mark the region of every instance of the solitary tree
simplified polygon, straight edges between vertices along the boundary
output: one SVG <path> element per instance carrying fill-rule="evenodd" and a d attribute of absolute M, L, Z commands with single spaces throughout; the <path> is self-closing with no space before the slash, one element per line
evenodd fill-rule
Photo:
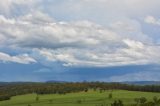
<path fill-rule="evenodd" d="M 37 94 L 36 99 L 36 101 L 39 101 L 39 96 Z"/>
<path fill-rule="evenodd" d="M 52 98 L 51 100 L 50 98 L 49 103 L 52 104 L 53 102 Z"/>
<path fill-rule="evenodd" d="M 108 96 L 109 99 L 112 99 L 112 94 L 111 92 Z"/>
<path fill-rule="evenodd" d="M 144 97 L 143 97 L 139 98 L 140 105 L 141 104 L 143 104 L 148 100 Z"/>
<path fill-rule="evenodd" d="M 76 101 L 79 105 L 80 104 L 82 103 L 82 99 L 81 101 L 80 99 Z"/>

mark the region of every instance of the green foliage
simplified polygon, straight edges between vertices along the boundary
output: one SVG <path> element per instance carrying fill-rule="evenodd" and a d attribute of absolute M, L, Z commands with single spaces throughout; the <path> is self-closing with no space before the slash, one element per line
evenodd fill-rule
<path fill-rule="evenodd" d="M 88 92 L 88 88 L 87 88 L 83 91 Z"/>
<path fill-rule="evenodd" d="M 81 104 L 82 102 L 82 100 L 80 99 L 76 101 L 76 103 Z"/>
<path fill-rule="evenodd" d="M 145 97 L 141 97 L 139 101 L 141 103 L 139 104 L 144 104 L 147 100 Z"/>
<path fill-rule="evenodd" d="M 112 93 L 109 93 L 108 98 L 111 99 L 112 99 Z"/>
<path fill-rule="evenodd" d="M 116 100 L 110 105 L 113 106 L 124 106 L 122 101 L 120 100 Z"/>
<path fill-rule="evenodd" d="M 97 104 L 94 106 L 107 106 L 109 105 L 105 104 L 101 103 L 103 104 Z"/>
<path fill-rule="evenodd" d="M 105 90 L 102 88 L 100 88 L 99 91 L 101 93 L 103 93 Z"/>
<path fill-rule="evenodd" d="M 134 101 L 136 102 L 136 106 L 140 105 L 141 106 L 145 106 L 147 101 L 148 100 L 144 97 L 139 97 L 141 98 L 135 98 Z"/>
<path fill-rule="evenodd" d="M 49 102 L 51 105 L 53 103 L 53 99 L 50 99 Z"/>
<path fill-rule="evenodd" d="M 8 100 L 12 97 L 9 95 L 5 94 L 1 94 L 0 97 L 0 101 L 7 100 Z"/>
<path fill-rule="evenodd" d="M 155 106 L 160 106 L 160 98 L 159 98 L 155 96 L 154 95 L 153 100 L 151 103 Z"/>
<path fill-rule="evenodd" d="M 144 97 L 139 98 L 135 98 L 134 100 L 136 103 L 136 105 L 134 106 L 160 106 L 160 99 L 158 97 L 154 96 L 152 101 L 147 102 L 147 99 Z"/>
<path fill-rule="evenodd" d="M 37 94 L 36 99 L 37 103 L 39 100 L 39 96 Z"/>

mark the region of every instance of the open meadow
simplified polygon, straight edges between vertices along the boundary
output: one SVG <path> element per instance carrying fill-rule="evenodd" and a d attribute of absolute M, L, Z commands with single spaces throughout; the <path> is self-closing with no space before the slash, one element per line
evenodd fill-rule
<path fill-rule="evenodd" d="M 38 95 L 37 97 L 37 94 L 28 94 L 19 96 L 15 96 L 10 99 L 12 100 L 2 101 L 0 102 L 0 106 L 109 106 L 116 100 L 122 100 L 124 105 L 126 106 L 130 106 L 132 104 L 136 104 L 135 99 L 136 98 L 144 97 L 148 100 L 146 101 L 152 101 L 153 97 L 155 96 L 159 98 L 160 97 L 160 93 L 142 92 L 135 91 L 117 90 L 109 90 L 101 92 L 98 90 L 96 91 L 90 90 L 87 92 L 72 93 L 64 94 L 52 94 Z M 110 94 L 112 94 L 112 97 L 109 97 Z"/>

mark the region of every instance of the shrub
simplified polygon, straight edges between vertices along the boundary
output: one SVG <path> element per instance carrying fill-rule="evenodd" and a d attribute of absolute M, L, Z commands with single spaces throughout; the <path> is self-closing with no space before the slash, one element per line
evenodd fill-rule
<path fill-rule="evenodd" d="M 79 104 L 83 103 L 82 102 L 82 100 L 77 100 L 76 102 Z"/>
<path fill-rule="evenodd" d="M 109 99 L 112 99 L 112 94 L 111 92 L 108 96 Z"/>
<path fill-rule="evenodd" d="M 122 101 L 120 100 L 117 101 L 116 99 L 111 105 L 112 106 L 124 106 Z"/>

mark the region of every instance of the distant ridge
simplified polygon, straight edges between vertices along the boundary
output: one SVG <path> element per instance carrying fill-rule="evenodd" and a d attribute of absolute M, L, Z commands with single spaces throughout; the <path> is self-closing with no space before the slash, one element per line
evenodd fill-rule
<path fill-rule="evenodd" d="M 48 80 L 50 81 L 46 81 L 46 83 L 67 83 L 67 81 L 62 81 L 52 80 Z"/>
<path fill-rule="evenodd" d="M 119 82 L 125 84 L 138 85 L 160 85 L 160 81 L 128 81 L 124 82 Z"/>
<path fill-rule="evenodd" d="M 160 85 L 160 81 L 127 81 L 123 82 L 105 82 L 108 83 L 119 83 L 123 84 L 136 85 Z M 31 84 L 36 83 L 71 83 L 67 81 L 62 81 L 52 80 L 48 80 L 50 81 L 40 82 L 19 82 L 21 81 L 17 82 L 19 81 L 15 82 L 0 82 L 0 85 L 7 85 L 10 84 L 8 85 L 13 84 L 29 84 L 33 83 Z M 99 81 L 93 81 L 96 82 L 101 82 Z M 89 81 L 84 81 L 87 82 Z"/>

